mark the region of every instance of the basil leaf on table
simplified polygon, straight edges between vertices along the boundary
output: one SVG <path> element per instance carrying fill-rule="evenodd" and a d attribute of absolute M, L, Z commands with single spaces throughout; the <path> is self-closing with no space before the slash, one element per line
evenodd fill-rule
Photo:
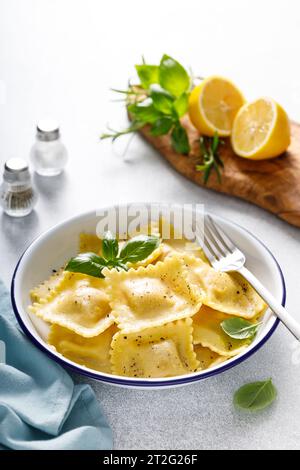
<path fill-rule="evenodd" d="M 240 339 L 240 340 L 254 337 L 261 323 L 252 323 L 242 318 L 232 318 L 225 320 L 221 323 L 221 327 L 226 334 L 232 338 L 236 339 Z"/>
<path fill-rule="evenodd" d="M 72 272 L 85 274 L 96 277 L 102 278 L 104 277 L 102 273 L 103 268 L 107 266 L 107 261 L 103 258 L 91 252 L 82 253 L 73 258 L 71 258 L 64 270 Z"/>
<path fill-rule="evenodd" d="M 135 262 L 140 261 L 146 258 L 158 247 L 160 242 L 159 238 L 155 236 L 140 235 L 133 238 L 128 240 L 128 241 L 123 247 L 119 255 L 120 260 L 122 263 L 131 262 Z"/>
<path fill-rule="evenodd" d="M 115 259 L 118 255 L 119 247 L 118 241 L 110 231 L 106 231 L 108 232 L 105 232 L 104 237 L 102 241 L 102 249 L 103 257 L 107 260 Z"/>
<path fill-rule="evenodd" d="M 167 55 L 163 55 L 159 67 L 159 82 L 160 86 L 176 97 L 180 96 L 183 92 L 188 92 L 190 88 L 190 78 L 187 72 L 181 64 L 171 57 Z"/>
<path fill-rule="evenodd" d="M 173 108 L 173 103 L 174 99 L 173 99 L 172 95 L 171 95 L 159 85 L 155 84 L 154 84 L 150 86 L 150 96 L 152 99 L 154 107 L 159 111 L 164 114 L 172 114 Z"/>
<path fill-rule="evenodd" d="M 173 121 L 171 117 L 169 117 L 165 116 L 158 119 L 153 123 L 150 131 L 151 135 L 155 136 L 159 136 L 167 134 L 171 129 L 173 125 Z"/>
<path fill-rule="evenodd" d="M 269 380 L 263 381 L 250 383 L 246 384 L 236 391 L 234 398 L 234 404 L 239 407 L 248 410 L 252 411 L 256 411 L 261 410 L 267 407 L 276 399 L 277 395 L 276 389 L 273 384 L 271 379 L 267 379 Z"/>
<path fill-rule="evenodd" d="M 189 141 L 188 138 L 187 133 L 184 127 L 183 128 L 179 122 L 177 123 L 176 123 L 173 129 L 171 134 L 171 138 L 172 146 L 177 153 L 185 154 L 185 155 L 189 153 L 190 149 Z"/>
<path fill-rule="evenodd" d="M 174 102 L 173 104 L 173 108 L 178 118 L 179 118 L 185 115 L 188 109 L 188 94 L 186 93 L 184 93 L 178 97 Z"/>
<path fill-rule="evenodd" d="M 136 70 L 142 86 L 144 89 L 148 89 L 152 83 L 158 83 L 159 79 L 159 67 L 155 65 L 152 65 L 142 64 L 140 65 L 136 65 L 135 68 Z"/>

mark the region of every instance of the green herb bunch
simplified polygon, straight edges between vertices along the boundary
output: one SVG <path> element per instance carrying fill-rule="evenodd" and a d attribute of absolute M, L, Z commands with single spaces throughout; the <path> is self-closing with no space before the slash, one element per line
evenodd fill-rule
<path fill-rule="evenodd" d="M 120 250 L 118 241 L 112 233 L 108 231 L 104 235 L 102 242 L 102 257 L 92 252 L 82 253 L 71 259 L 66 265 L 65 270 L 67 271 L 85 274 L 100 278 L 105 278 L 102 272 L 105 267 L 110 269 L 115 268 L 119 270 L 128 270 L 127 263 L 135 263 L 146 258 L 159 246 L 160 240 L 159 238 L 155 236 L 139 235 L 128 240 Z"/>
<path fill-rule="evenodd" d="M 186 155 L 191 150 L 187 133 L 180 120 L 188 110 L 188 99 L 192 84 L 192 78 L 181 64 L 171 57 L 167 55 L 163 55 L 159 65 L 151 65 L 144 63 L 135 66 L 140 82 L 138 85 L 129 85 L 128 90 L 112 90 L 126 95 L 126 105 L 132 119 L 131 125 L 126 129 L 119 132 L 115 131 L 108 133 L 102 134 L 101 139 L 110 138 L 114 140 L 122 135 L 134 132 L 146 125 L 150 125 L 150 131 L 153 136 L 160 136 L 170 133 L 171 141 L 173 149 L 177 152 Z"/>

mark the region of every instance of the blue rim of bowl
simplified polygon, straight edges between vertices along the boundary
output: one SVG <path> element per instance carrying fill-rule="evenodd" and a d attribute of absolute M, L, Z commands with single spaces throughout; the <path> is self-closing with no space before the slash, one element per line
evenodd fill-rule
<path fill-rule="evenodd" d="M 186 385 L 203 380 L 226 371 L 238 365 L 246 360 L 254 354 L 266 343 L 276 330 L 281 321 L 277 318 L 272 327 L 266 335 L 258 342 L 256 346 L 241 356 L 226 365 L 226 363 L 217 369 L 209 370 L 199 375 L 188 375 L 183 378 L 177 378 L 166 380 L 162 382 L 158 381 L 153 381 L 149 382 L 144 380 L 137 379 L 133 380 L 125 378 L 120 378 L 105 376 L 100 373 L 94 373 L 89 370 L 84 369 L 68 363 L 50 351 L 34 337 L 23 321 L 16 304 L 14 294 L 15 284 L 15 280 L 18 268 L 24 255 L 36 239 L 24 250 L 19 260 L 14 271 L 11 284 L 11 299 L 13 310 L 19 324 L 24 332 L 31 340 L 35 346 L 60 365 L 82 375 L 86 376 L 95 380 L 121 386 L 148 388 L 153 388 L 157 387 L 161 388 L 173 386 Z M 281 279 L 283 295 L 281 304 L 285 307 L 286 299 L 286 284 L 282 269 L 277 260 L 269 248 L 257 237 L 249 230 L 239 224 L 221 216 L 217 215 L 218 218 L 237 226 L 246 232 L 251 236 L 262 246 L 266 249 L 274 261 L 278 270 Z"/>

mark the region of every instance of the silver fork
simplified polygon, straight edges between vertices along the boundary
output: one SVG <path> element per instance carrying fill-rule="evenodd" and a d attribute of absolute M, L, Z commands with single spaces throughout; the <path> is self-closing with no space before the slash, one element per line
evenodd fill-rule
<path fill-rule="evenodd" d="M 219 271 L 226 272 L 238 272 L 243 276 L 256 291 L 271 309 L 274 313 L 297 339 L 300 340 L 300 325 L 287 311 L 280 303 L 256 277 L 256 276 L 245 267 L 246 258 L 244 254 L 233 242 L 213 219 L 210 215 L 205 215 L 204 224 L 204 234 L 199 224 L 197 224 L 196 237 L 198 244 L 202 246 L 205 254 L 214 268 Z"/>

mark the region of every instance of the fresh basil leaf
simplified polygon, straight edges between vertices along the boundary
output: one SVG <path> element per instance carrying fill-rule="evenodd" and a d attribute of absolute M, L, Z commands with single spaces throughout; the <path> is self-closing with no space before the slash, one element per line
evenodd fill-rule
<path fill-rule="evenodd" d="M 221 323 L 221 327 L 226 334 L 232 338 L 237 339 L 242 339 L 253 338 L 257 332 L 258 329 L 261 323 L 255 323 L 255 324 L 241 318 L 235 317 L 237 318 L 232 318 L 225 320 Z"/>
<path fill-rule="evenodd" d="M 158 83 L 159 79 L 159 75 L 158 73 L 159 69 L 158 66 L 154 65 L 149 65 L 143 64 L 141 65 L 136 65 L 135 67 L 139 77 L 141 84 L 143 88 L 147 89 L 151 86 L 150 85 L 154 83 Z"/>
<path fill-rule="evenodd" d="M 173 124 L 173 121 L 171 117 L 169 117 L 165 116 L 160 118 L 152 124 L 151 131 L 150 130 L 151 135 L 155 136 L 159 136 L 167 134 L 171 129 Z"/>
<path fill-rule="evenodd" d="M 169 56 L 168 55 L 164 55 L 161 60 L 159 67 L 159 83 L 162 87 L 174 96 L 178 97 L 185 92 L 189 91 L 190 87 L 190 78 L 187 72 L 181 64 Z"/>
<path fill-rule="evenodd" d="M 67 271 L 85 274 L 95 277 L 103 278 L 104 277 L 102 273 L 103 268 L 107 266 L 107 263 L 105 259 L 91 252 L 82 253 L 71 259 L 65 267 L 65 271 Z"/>
<path fill-rule="evenodd" d="M 252 411 L 256 411 L 261 410 L 267 407 L 276 399 L 277 393 L 276 389 L 273 384 L 271 379 L 265 381 L 255 382 L 246 384 L 236 391 L 234 395 L 234 404 L 239 407 L 248 410 Z"/>
<path fill-rule="evenodd" d="M 132 262 L 132 263 L 143 260 L 149 256 L 159 245 L 160 241 L 158 237 L 155 236 L 139 235 L 134 237 L 127 242 L 122 249 L 119 256 L 121 263 Z"/>
<path fill-rule="evenodd" d="M 174 99 L 170 93 L 169 93 L 165 90 L 159 85 L 155 84 L 154 84 L 150 86 L 150 96 L 152 99 L 154 107 L 159 111 L 164 114 L 172 114 L 173 108 L 173 103 Z"/>
<path fill-rule="evenodd" d="M 177 153 L 185 154 L 185 155 L 189 153 L 190 149 L 190 148 L 189 142 L 186 130 L 182 127 L 180 123 L 176 123 L 172 131 L 171 136 L 171 142 L 174 149 Z"/>
<path fill-rule="evenodd" d="M 161 118 L 161 113 L 155 108 L 151 99 L 147 99 L 140 103 L 134 104 L 128 106 L 128 110 L 134 117 L 136 121 L 142 121 L 145 123 L 152 123 L 156 121 L 160 116 Z"/>
<path fill-rule="evenodd" d="M 105 232 L 104 237 L 102 241 L 102 253 L 105 259 L 108 260 L 114 259 L 117 257 L 119 249 L 118 241 L 113 234 L 109 231 Z"/>
<path fill-rule="evenodd" d="M 179 118 L 185 115 L 188 109 L 188 94 L 185 92 L 176 99 L 173 104 L 173 108 L 178 118 Z"/>

